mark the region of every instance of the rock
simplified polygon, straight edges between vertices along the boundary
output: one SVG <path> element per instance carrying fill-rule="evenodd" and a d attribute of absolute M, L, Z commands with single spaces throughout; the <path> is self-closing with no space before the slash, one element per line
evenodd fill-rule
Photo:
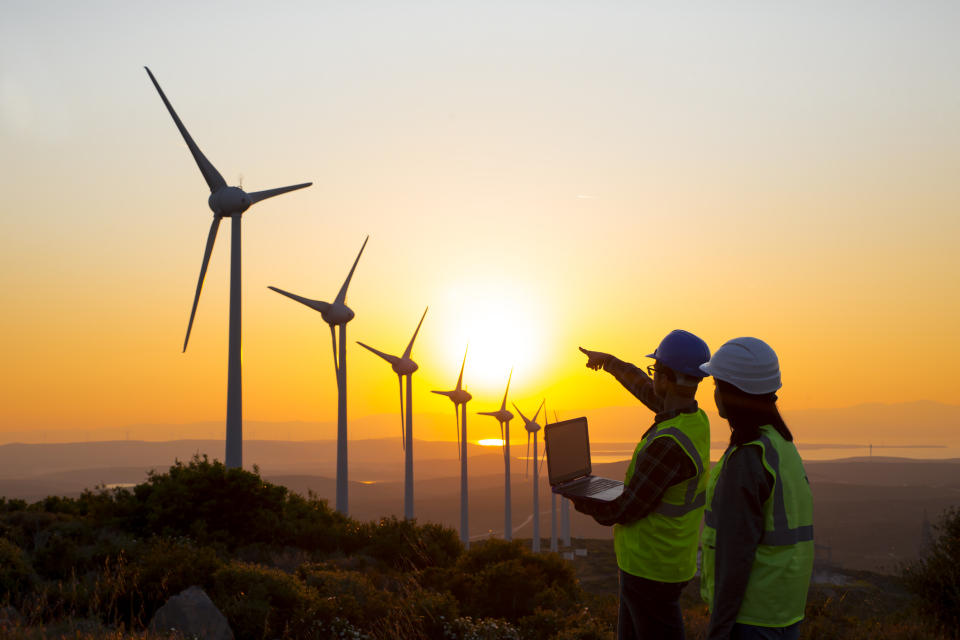
<path fill-rule="evenodd" d="M 154 614 L 149 626 L 151 631 L 164 632 L 175 630 L 187 637 L 195 637 L 204 640 L 234 640 L 234 636 L 226 619 L 203 590 L 197 586 L 192 586 L 170 599 Z"/>

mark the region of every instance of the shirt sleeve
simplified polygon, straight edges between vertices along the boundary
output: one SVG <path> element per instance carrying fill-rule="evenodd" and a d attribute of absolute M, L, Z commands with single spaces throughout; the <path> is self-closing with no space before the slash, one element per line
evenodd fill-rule
<path fill-rule="evenodd" d="M 628 524 L 646 516 L 659 504 L 665 491 L 670 487 L 696 475 L 696 468 L 684 450 L 670 437 L 655 438 L 647 448 L 638 454 L 630 482 L 625 486 L 623 494 L 614 501 L 600 502 L 592 500 L 574 499 L 575 509 L 592 516 L 600 525 Z"/>
<path fill-rule="evenodd" d="M 773 479 L 761 462 L 762 451 L 758 446 L 748 445 L 731 452 L 724 464 L 715 488 L 711 508 L 716 525 L 715 581 L 713 608 L 709 625 L 708 640 L 717 640 L 729 638 L 744 597 L 756 551 L 764 532 L 763 505 L 769 497 L 773 486 Z"/>
<path fill-rule="evenodd" d="M 663 409 L 663 399 L 654 392 L 654 386 L 650 377 L 641 369 L 632 364 L 612 356 L 604 363 L 604 370 L 612 374 L 621 384 L 626 389 L 646 406 L 654 412 L 659 414 Z"/>

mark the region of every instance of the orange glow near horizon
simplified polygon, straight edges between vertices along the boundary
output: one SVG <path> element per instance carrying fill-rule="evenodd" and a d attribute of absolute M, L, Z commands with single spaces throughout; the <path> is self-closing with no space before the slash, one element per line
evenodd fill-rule
<path fill-rule="evenodd" d="M 486 447 L 502 447 L 505 441 L 501 439 L 484 439 L 477 441 L 478 445 Z"/>

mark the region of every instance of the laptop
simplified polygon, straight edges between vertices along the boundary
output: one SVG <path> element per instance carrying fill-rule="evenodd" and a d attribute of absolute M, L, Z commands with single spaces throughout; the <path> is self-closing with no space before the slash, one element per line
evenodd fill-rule
<path fill-rule="evenodd" d="M 624 484 L 619 481 L 591 475 L 591 464 L 587 422 L 586 416 L 549 424 L 545 427 L 544 432 L 549 481 L 553 492 L 568 497 L 586 498 L 603 502 L 613 501 L 623 493 Z"/>

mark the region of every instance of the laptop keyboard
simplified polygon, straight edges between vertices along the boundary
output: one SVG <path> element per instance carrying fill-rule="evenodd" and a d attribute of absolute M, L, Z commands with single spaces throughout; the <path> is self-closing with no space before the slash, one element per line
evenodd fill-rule
<path fill-rule="evenodd" d="M 590 484 L 588 488 L 584 491 L 584 495 L 594 495 L 620 485 L 621 483 L 611 479 L 603 478 L 595 478 Z"/>

